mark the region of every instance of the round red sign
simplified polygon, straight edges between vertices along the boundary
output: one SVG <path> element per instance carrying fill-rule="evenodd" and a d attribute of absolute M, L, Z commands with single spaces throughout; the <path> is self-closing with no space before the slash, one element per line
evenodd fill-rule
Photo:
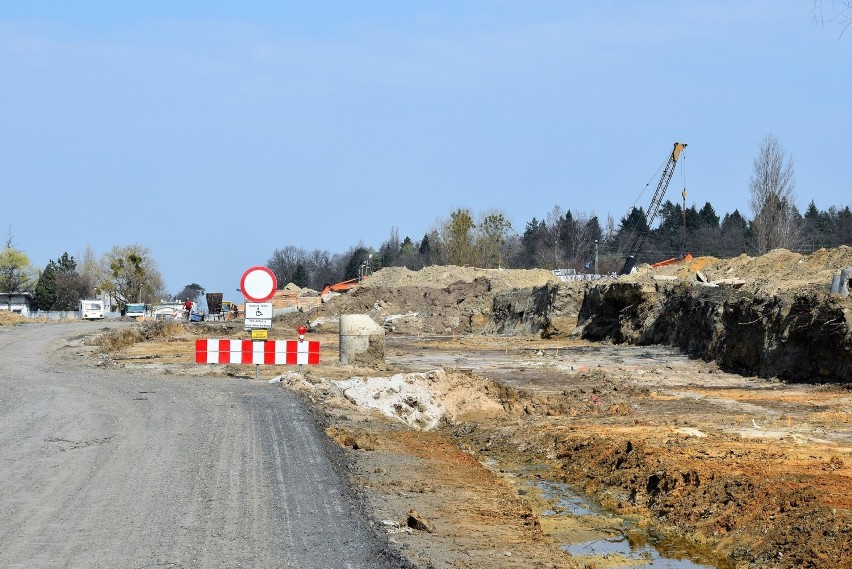
<path fill-rule="evenodd" d="M 240 283 L 240 289 L 247 300 L 253 302 L 265 302 L 271 299 L 274 295 L 277 289 L 277 279 L 275 275 L 269 268 L 261 266 L 256 266 L 247 270 L 242 276 Z"/>

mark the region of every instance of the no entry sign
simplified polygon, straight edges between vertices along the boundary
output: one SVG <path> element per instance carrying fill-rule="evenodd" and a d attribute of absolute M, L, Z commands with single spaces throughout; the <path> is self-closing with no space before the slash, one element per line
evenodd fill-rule
<path fill-rule="evenodd" d="M 240 283 L 240 288 L 244 296 L 248 301 L 260 303 L 270 300 L 274 295 L 277 289 L 277 279 L 275 275 L 269 268 L 261 266 L 254 266 L 243 273 Z"/>

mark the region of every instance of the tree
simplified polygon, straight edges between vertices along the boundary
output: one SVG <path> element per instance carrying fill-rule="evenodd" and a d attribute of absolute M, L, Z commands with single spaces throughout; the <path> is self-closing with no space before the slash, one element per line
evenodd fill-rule
<path fill-rule="evenodd" d="M 7 236 L 4 249 L 0 253 L 0 292 L 6 292 L 10 293 L 26 291 L 34 282 L 33 270 L 30 264 L 28 256 L 14 246 L 13 237 L 10 230 Z M 9 300 L 11 311 L 11 296 Z"/>
<path fill-rule="evenodd" d="M 634 252 L 629 250 L 634 242 L 643 235 L 650 231 L 644 210 L 640 207 L 638 208 L 634 206 L 628 214 L 621 218 L 615 240 L 616 240 L 619 249 L 625 250 L 627 254 L 633 254 Z"/>
<path fill-rule="evenodd" d="M 834 22 L 841 26 L 841 37 L 852 24 L 852 0 L 832 0 L 829 3 L 833 9 L 839 6 L 833 14 L 829 16 L 829 20 Z M 825 16 L 823 8 L 825 3 L 821 0 L 814 0 L 813 10 L 814 18 L 819 24 L 823 24 L 825 20 Z"/>
<path fill-rule="evenodd" d="M 298 287 L 303 288 L 308 286 L 308 271 L 303 263 L 298 263 L 296 268 L 293 274 L 292 282 Z"/>
<path fill-rule="evenodd" d="M 545 233 L 549 249 L 547 267 L 554 269 L 562 265 L 562 257 L 560 245 L 562 234 L 562 227 L 565 220 L 561 207 L 555 204 L 548 215 L 547 224 L 548 231 Z"/>
<path fill-rule="evenodd" d="M 720 219 L 710 202 L 706 202 L 705 204 L 698 213 L 699 222 L 702 227 L 713 228 L 718 228 L 719 226 Z"/>
<path fill-rule="evenodd" d="M 379 265 L 383 267 L 397 266 L 400 255 L 400 243 L 398 235 L 398 230 L 396 227 L 392 227 L 388 240 L 383 243 L 380 248 L 378 253 Z"/>
<path fill-rule="evenodd" d="M 372 257 L 372 251 L 362 245 L 350 252 L 350 254 L 343 275 L 343 280 L 355 279 L 362 275 L 361 268 L 370 262 Z"/>
<path fill-rule="evenodd" d="M 56 295 L 52 310 L 69 311 L 80 309 L 80 300 L 89 296 L 89 290 L 87 285 L 78 271 L 74 270 L 59 270 L 56 275 Z"/>
<path fill-rule="evenodd" d="M 753 164 L 753 172 L 749 186 L 751 195 L 750 204 L 754 217 L 752 224 L 752 233 L 756 252 L 762 254 L 777 247 L 794 248 L 798 243 L 796 222 L 795 197 L 793 191 L 795 186 L 792 158 L 787 158 L 776 138 L 770 133 L 764 138 Z"/>
<path fill-rule="evenodd" d="M 188 299 L 190 300 L 194 300 L 205 294 L 205 289 L 200 285 L 196 283 L 192 283 L 185 286 L 179 293 L 175 295 L 175 299 L 184 301 Z"/>
<path fill-rule="evenodd" d="M 267 267 L 274 273 L 281 288 L 291 281 L 292 274 L 295 272 L 297 265 L 307 257 L 307 252 L 303 249 L 289 245 L 282 248 L 274 250 L 271 257 L 267 262 Z"/>
<path fill-rule="evenodd" d="M 475 226 L 470 211 L 466 209 L 459 209 L 452 212 L 449 219 L 444 221 L 440 226 L 440 251 L 442 259 L 445 264 L 464 266 L 470 266 L 475 264 L 475 251 L 473 241 L 473 230 Z"/>
<path fill-rule="evenodd" d="M 538 220 L 534 217 L 526 225 L 521 241 L 519 252 L 520 258 L 516 265 L 522 268 L 532 268 L 543 264 L 543 259 L 546 254 L 547 229 L 546 224 L 543 220 Z"/>
<path fill-rule="evenodd" d="M 505 252 L 505 247 L 511 224 L 501 212 L 493 212 L 482 217 L 476 228 L 476 246 L 478 250 L 480 263 L 485 268 L 497 268 L 502 266 Z"/>
<path fill-rule="evenodd" d="M 122 310 L 127 303 L 143 302 L 151 302 L 157 297 L 163 295 L 163 280 L 156 263 L 147 248 L 138 244 L 134 244 L 126 246 L 115 246 L 102 258 L 103 276 L 98 285 L 99 290 L 108 294 L 116 301 Z"/>
<path fill-rule="evenodd" d="M 406 236 L 400 245 L 399 264 L 408 268 L 416 270 L 420 269 L 424 266 L 423 257 L 419 252 L 417 246 L 410 237 Z"/>
<path fill-rule="evenodd" d="M 830 212 L 824 212 L 819 210 L 812 199 L 803 217 L 802 232 L 802 240 L 809 248 L 814 249 L 818 247 L 832 247 L 840 244 L 835 241 L 835 229 Z"/>
<path fill-rule="evenodd" d="M 45 268 L 41 273 L 36 284 L 34 291 L 34 305 L 37 310 L 48 311 L 52 309 L 56 299 L 57 282 L 56 281 L 57 269 L 56 265 L 51 259 Z"/>
<path fill-rule="evenodd" d="M 435 252 L 432 247 L 438 242 L 437 232 L 434 230 L 429 233 L 426 233 L 420 243 L 418 249 L 418 253 L 422 267 L 425 266 L 434 264 L 434 258 Z"/>
<path fill-rule="evenodd" d="M 77 268 L 77 264 L 73 256 L 69 256 L 66 250 L 59 258 L 56 263 L 57 269 L 60 271 L 75 271 Z"/>
<path fill-rule="evenodd" d="M 748 229 L 749 231 L 748 223 L 736 208 L 732 213 L 725 215 L 721 223 L 721 233 L 720 254 L 724 256 L 731 257 L 739 255 L 746 251 L 746 246 L 749 236 Z"/>
<path fill-rule="evenodd" d="M 103 269 L 97 257 L 91 247 L 87 246 L 83 254 L 79 269 L 79 273 L 84 291 L 82 297 L 84 298 L 94 296 L 97 283 L 103 280 L 102 275 Z"/>

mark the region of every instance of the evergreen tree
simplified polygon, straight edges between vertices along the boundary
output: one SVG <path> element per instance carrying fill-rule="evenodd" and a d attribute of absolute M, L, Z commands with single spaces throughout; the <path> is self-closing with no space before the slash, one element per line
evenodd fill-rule
<path fill-rule="evenodd" d="M 410 257 L 416 253 L 416 248 L 410 237 L 406 236 L 400 246 L 400 255 L 406 257 Z"/>
<path fill-rule="evenodd" d="M 298 263 L 296 268 L 293 274 L 292 281 L 295 285 L 301 288 L 307 287 L 308 283 L 308 273 L 306 268 L 303 263 Z"/>
<path fill-rule="evenodd" d="M 38 279 L 34 292 L 34 305 L 39 310 L 47 311 L 52 310 L 56 300 L 57 286 L 56 280 L 57 268 L 55 261 L 50 260 Z"/>
<path fill-rule="evenodd" d="M 547 227 L 543 220 L 539 221 L 534 217 L 531 221 L 527 222 L 524 233 L 521 239 L 520 258 L 517 264 L 522 268 L 532 268 L 538 266 L 543 260 L 544 255 L 546 255 L 546 241 Z"/>
<path fill-rule="evenodd" d="M 345 268 L 343 280 L 347 280 L 357 278 L 361 275 L 361 267 L 370 260 L 372 252 L 368 249 L 362 246 L 358 246 L 351 254 Z"/>
<path fill-rule="evenodd" d="M 736 208 L 732 213 L 725 215 L 721 224 L 720 255 L 727 257 L 737 256 L 745 252 L 749 235 L 749 227 L 747 222 Z"/>
<path fill-rule="evenodd" d="M 77 268 L 77 264 L 73 256 L 69 256 L 67 252 L 64 252 L 58 259 L 56 263 L 57 270 L 62 271 L 75 271 Z"/>
<path fill-rule="evenodd" d="M 697 213 L 701 227 L 718 228 L 720 219 L 716 213 L 710 202 L 706 202 L 702 209 Z"/>

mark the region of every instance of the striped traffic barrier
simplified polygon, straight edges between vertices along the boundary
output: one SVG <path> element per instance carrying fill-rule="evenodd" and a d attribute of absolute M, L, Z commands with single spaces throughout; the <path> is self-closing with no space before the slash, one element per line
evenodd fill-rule
<path fill-rule="evenodd" d="M 199 364 L 221 364 L 312 365 L 318 365 L 320 358 L 320 341 L 292 340 L 274 340 L 262 341 L 223 339 L 196 339 L 195 362 Z"/>

